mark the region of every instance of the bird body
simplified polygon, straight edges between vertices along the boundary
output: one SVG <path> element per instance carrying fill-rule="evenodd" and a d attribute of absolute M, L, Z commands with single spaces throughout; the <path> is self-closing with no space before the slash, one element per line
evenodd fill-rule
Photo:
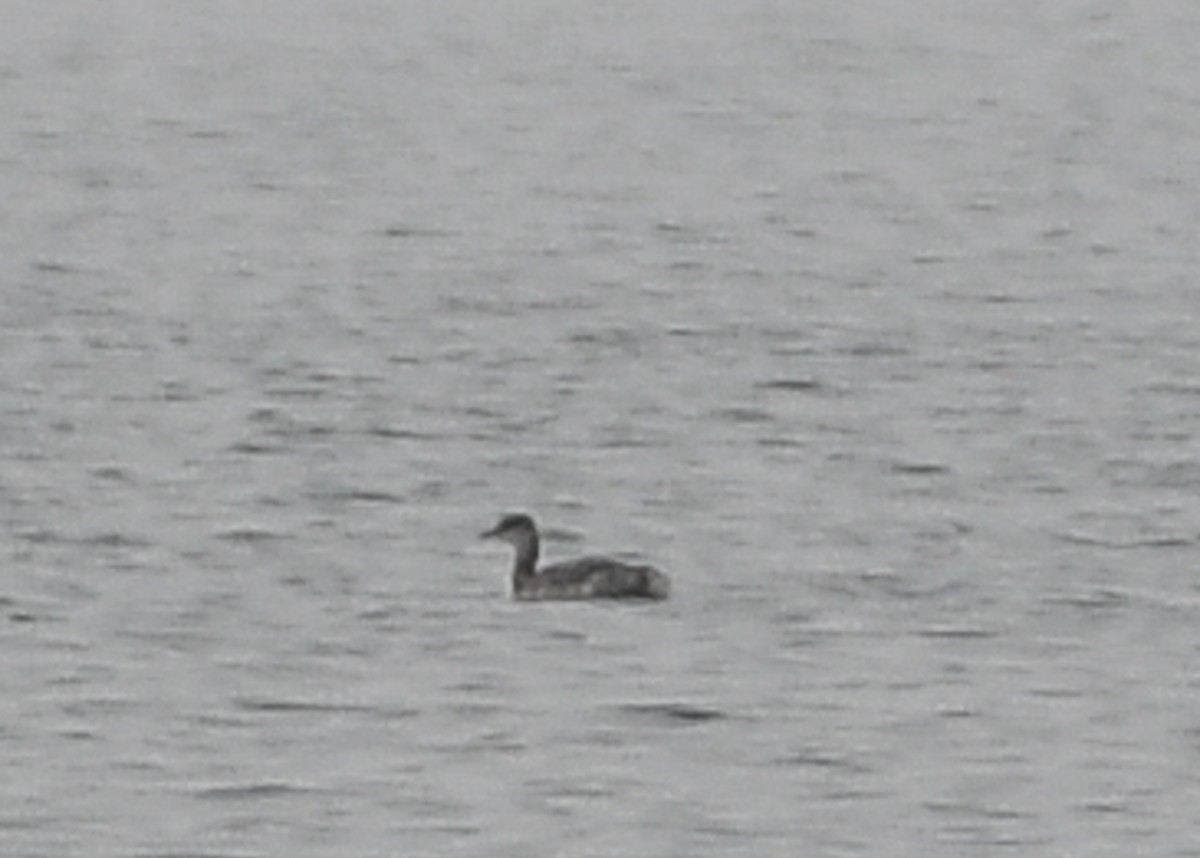
<path fill-rule="evenodd" d="M 540 543 L 538 532 L 533 519 L 523 513 L 504 516 L 495 527 L 481 535 L 485 538 L 497 538 L 510 543 L 516 551 L 512 576 L 513 597 L 520 600 L 643 599 L 660 600 L 668 597 L 671 583 L 666 575 L 651 566 L 630 564 L 606 557 L 593 556 L 562 561 L 537 568 Z"/>

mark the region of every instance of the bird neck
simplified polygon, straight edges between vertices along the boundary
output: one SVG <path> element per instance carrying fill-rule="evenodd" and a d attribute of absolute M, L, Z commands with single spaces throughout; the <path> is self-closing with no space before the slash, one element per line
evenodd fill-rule
<path fill-rule="evenodd" d="M 514 542 L 515 555 L 513 575 L 514 580 L 532 578 L 536 573 L 536 568 L 539 555 L 539 540 L 536 533 L 532 533 Z"/>

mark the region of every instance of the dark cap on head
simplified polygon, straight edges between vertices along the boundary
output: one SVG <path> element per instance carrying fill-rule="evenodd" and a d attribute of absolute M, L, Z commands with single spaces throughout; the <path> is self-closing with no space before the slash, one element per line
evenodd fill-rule
<path fill-rule="evenodd" d="M 492 529 L 481 534 L 481 538 L 490 538 L 515 529 L 522 529 L 537 530 L 533 520 L 529 515 L 521 513 L 511 513 L 503 516 Z"/>

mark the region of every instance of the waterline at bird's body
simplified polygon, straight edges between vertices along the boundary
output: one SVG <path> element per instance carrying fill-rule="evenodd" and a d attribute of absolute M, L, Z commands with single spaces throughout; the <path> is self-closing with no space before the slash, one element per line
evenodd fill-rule
<path fill-rule="evenodd" d="M 482 538 L 497 538 L 510 543 L 516 551 L 512 576 L 513 597 L 520 600 L 630 599 L 666 599 L 670 591 L 670 582 L 666 575 L 651 566 L 627 564 L 607 557 L 587 557 L 564 561 L 537 568 L 540 544 L 537 528 L 532 518 L 522 513 L 503 516 L 494 528 L 482 534 Z"/>

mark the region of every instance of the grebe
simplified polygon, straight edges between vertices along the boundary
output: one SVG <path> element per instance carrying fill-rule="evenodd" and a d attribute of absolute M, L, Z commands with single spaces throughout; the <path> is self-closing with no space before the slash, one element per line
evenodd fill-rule
<path fill-rule="evenodd" d="M 626 564 L 607 557 L 587 557 L 555 563 L 538 569 L 539 539 L 537 528 L 532 518 L 524 514 L 505 515 L 491 530 L 481 534 L 481 538 L 495 538 L 508 542 L 516 551 L 512 580 L 514 598 L 521 600 L 559 600 L 620 598 L 665 599 L 669 595 L 670 583 L 666 575 L 652 567 Z"/>

